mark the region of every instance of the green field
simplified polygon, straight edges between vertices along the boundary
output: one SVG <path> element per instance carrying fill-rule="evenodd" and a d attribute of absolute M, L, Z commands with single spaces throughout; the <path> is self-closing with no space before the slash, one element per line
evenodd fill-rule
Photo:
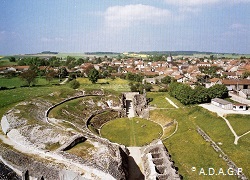
<path fill-rule="evenodd" d="M 250 115 L 242 115 L 230 114 L 232 115 L 227 115 L 226 117 L 229 121 L 235 131 L 238 136 L 239 136 L 249 131 L 250 131 Z"/>
<path fill-rule="evenodd" d="M 164 143 L 171 155 L 176 164 L 179 169 L 180 174 L 184 176 L 185 179 L 218 179 L 218 177 L 209 177 L 199 176 L 197 172 L 192 172 L 191 169 L 192 167 L 208 169 L 209 168 L 219 169 L 220 168 L 226 169 L 228 168 L 226 164 L 218 155 L 213 149 L 196 131 L 197 125 L 201 126 L 203 123 L 201 121 L 205 121 L 210 119 L 209 125 L 213 127 L 219 125 L 223 126 L 219 129 L 212 129 L 217 132 L 223 129 L 228 135 L 223 137 L 225 141 L 229 138 L 233 138 L 230 134 L 230 132 L 224 124 L 223 120 L 218 124 L 216 117 L 211 117 L 215 119 L 211 121 L 210 113 L 202 110 L 196 107 L 191 108 L 178 109 L 166 110 L 161 109 L 150 112 L 157 118 L 157 114 L 168 121 L 175 118 L 178 122 L 178 129 L 176 133 L 170 138 L 165 140 Z M 211 136 L 212 134 L 206 131 L 209 127 L 203 127 L 208 125 L 206 121 L 205 124 L 202 128 L 204 130 Z M 200 118 L 198 123 L 196 122 L 198 114 Z M 227 179 L 235 179 L 235 177 L 227 177 Z M 233 144 L 231 142 L 231 147 Z"/>
<path fill-rule="evenodd" d="M 0 86 L 3 87 L 9 87 L 7 88 L 12 87 L 17 87 L 24 86 L 25 84 L 25 82 L 20 79 L 21 78 L 15 77 L 13 78 L 0 78 Z"/>
<path fill-rule="evenodd" d="M 98 82 L 96 84 L 92 84 L 88 79 L 89 78 L 77 78 L 77 81 L 79 81 L 81 85 L 80 88 L 82 88 L 88 90 L 97 89 L 101 89 L 110 91 L 119 92 L 125 92 L 130 91 L 130 88 L 128 84 L 129 83 L 128 81 L 123 79 L 117 78 L 115 80 L 109 79 L 98 79 Z"/>
<path fill-rule="evenodd" d="M 161 126 L 151 121 L 139 118 L 134 118 L 130 119 L 126 118 L 121 118 L 114 120 L 110 121 L 104 125 L 101 129 L 101 136 L 110 140 L 110 141 L 125 145 L 126 146 L 142 146 L 150 143 L 152 140 L 160 138 L 162 134 L 162 130 Z"/>
<path fill-rule="evenodd" d="M 154 101 L 150 102 L 150 105 L 158 108 L 175 108 L 174 106 L 169 103 L 166 99 L 166 97 L 173 101 L 177 106 L 181 108 L 186 107 L 182 104 L 176 99 L 172 97 L 166 92 L 147 92 L 147 98 L 152 98 L 153 100 Z"/>
<path fill-rule="evenodd" d="M 3 66 L 10 66 L 18 64 L 15 62 L 10 62 L 8 58 L 6 57 L 0 57 L 0 67 Z"/>
<path fill-rule="evenodd" d="M 14 87 L 19 87 L 24 86 L 26 85 L 25 81 L 24 81 L 18 77 L 15 77 L 11 78 L 0 78 L 0 88 L 1 86 L 4 87 L 9 87 L 7 88 Z M 55 84 L 59 83 L 59 80 L 56 78 L 54 79 L 50 82 L 46 81 L 46 79 L 44 78 L 36 78 L 36 84 L 34 85 L 39 86 L 45 86 L 51 84 Z"/>
<path fill-rule="evenodd" d="M 19 88 L 8 90 L 1 90 L 0 93 L 0 118 L 9 109 L 17 103 L 21 102 L 22 101 L 27 101 L 36 98 L 42 97 L 56 103 L 61 101 L 69 95 L 71 94 L 71 95 L 75 93 L 75 90 L 71 89 L 65 85 L 63 86 L 55 86 L 35 87 L 27 87 Z M 55 94 L 51 97 L 50 95 L 51 93 Z"/>
<path fill-rule="evenodd" d="M 154 106 L 158 108 L 175 108 L 170 104 L 169 104 L 165 98 L 166 98 L 167 94 L 168 93 L 162 92 L 148 92 L 147 94 L 147 98 L 152 98 L 153 100 L 153 101 L 149 103 L 151 104 L 149 105 Z"/>

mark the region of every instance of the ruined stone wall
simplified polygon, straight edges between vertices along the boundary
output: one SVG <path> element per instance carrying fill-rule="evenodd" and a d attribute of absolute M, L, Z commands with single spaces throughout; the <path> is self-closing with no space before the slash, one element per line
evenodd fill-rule
<path fill-rule="evenodd" d="M 168 180 L 166 179 L 173 180 L 177 180 L 181 179 L 181 177 L 178 172 L 176 167 L 175 167 L 173 162 L 170 157 L 170 155 L 165 147 L 161 141 L 162 140 L 155 140 L 150 144 L 141 148 L 141 152 L 143 155 L 142 159 L 143 161 L 143 166 L 145 178 L 147 180 Z"/>
<path fill-rule="evenodd" d="M 59 175 L 59 168 L 56 164 L 48 163 L 50 162 L 44 163 L 46 162 L 40 162 L 30 156 L 28 156 L 17 151 L 5 147 L 1 147 L 0 150 L 0 155 L 2 158 L 2 159 L 6 161 L 8 165 L 13 167 L 21 172 L 26 172 L 27 170 L 29 171 L 29 175 L 33 177 L 40 178 L 43 176 L 46 180 L 47 179 L 51 180 L 58 179 Z M 19 174 L 20 176 L 22 175 L 20 174 Z"/>
<path fill-rule="evenodd" d="M 122 96 L 122 106 L 124 109 L 124 111 L 128 111 L 128 108 L 133 108 L 134 114 L 136 116 L 140 116 L 138 117 L 148 119 L 149 117 L 149 112 L 147 99 L 145 94 L 140 94 L 137 92 L 133 92 L 131 93 L 124 93 Z M 132 104 L 131 107 L 127 107 L 126 102 L 127 101 L 131 101 Z"/>
<path fill-rule="evenodd" d="M 136 96 L 135 94 L 133 101 L 135 109 L 135 111 L 137 115 L 138 116 L 142 118 L 148 119 L 149 117 L 149 113 L 147 101 L 146 96 L 143 94 L 137 94 Z"/>

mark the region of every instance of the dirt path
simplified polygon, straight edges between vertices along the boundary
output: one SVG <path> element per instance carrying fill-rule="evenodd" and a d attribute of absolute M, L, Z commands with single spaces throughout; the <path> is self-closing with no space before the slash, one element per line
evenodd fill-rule
<path fill-rule="evenodd" d="M 68 80 L 68 78 L 65 79 L 65 80 L 60 83 L 61 84 L 65 84 Z"/>
<path fill-rule="evenodd" d="M 166 100 L 172 105 L 176 108 L 179 108 L 172 100 L 166 97 Z"/>

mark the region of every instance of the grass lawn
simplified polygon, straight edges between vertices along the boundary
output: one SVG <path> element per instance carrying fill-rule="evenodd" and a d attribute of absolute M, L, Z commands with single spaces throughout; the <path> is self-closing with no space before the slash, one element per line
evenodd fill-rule
<path fill-rule="evenodd" d="M 17 63 L 15 62 L 10 62 L 8 58 L 4 57 L 1 57 L 0 55 L 0 66 L 8 66 L 17 65 Z"/>
<path fill-rule="evenodd" d="M 25 81 L 24 81 L 18 77 L 14 77 L 12 78 L 0 78 L 0 86 L 7 87 L 20 87 L 26 85 Z M 49 85 L 49 82 L 44 78 L 36 78 L 36 82 L 35 86 L 42 86 Z M 50 83 L 51 84 L 60 82 L 57 80 L 59 79 L 53 79 Z"/>
<path fill-rule="evenodd" d="M 226 117 L 229 121 L 235 131 L 238 136 L 239 136 L 249 131 L 250 131 L 250 115 L 242 115 L 230 114 L 232 115 L 227 115 Z"/>
<path fill-rule="evenodd" d="M 0 86 L 5 87 L 19 87 L 25 85 L 25 82 L 20 79 L 21 78 L 15 77 L 13 78 L 0 78 Z"/>
<path fill-rule="evenodd" d="M 162 133 L 162 129 L 161 126 L 151 121 L 139 118 L 134 118 L 130 119 L 126 118 L 122 118 L 110 121 L 104 125 L 101 129 L 101 136 L 108 139 L 113 142 L 118 142 L 116 143 L 122 144 L 126 146 L 141 146 L 145 145 L 149 143 L 153 140 L 161 137 Z"/>
<path fill-rule="evenodd" d="M 78 114 L 76 115 L 82 116 L 83 113 L 82 113 L 84 106 L 82 105 L 80 105 L 83 100 L 83 99 L 88 102 L 89 98 L 78 98 L 64 103 L 54 108 L 50 111 L 49 116 L 51 118 L 61 119 L 73 121 L 77 122 L 77 119 L 73 116 L 67 116 L 61 112 L 64 110 L 68 110 L 66 111 L 69 112 L 73 114 Z M 83 123 L 82 120 L 81 123 Z"/>
<path fill-rule="evenodd" d="M 151 106 L 154 106 L 158 108 L 175 108 L 174 106 L 169 103 L 166 99 L 166 97 L 174 102 L 177 106 L 181 108 L 186 107 L 176 99 L 172 97 L 166 92 L 147 92 L 147 98 L 153 98 L 153 101 L 151 102 L 150 103 Z"/>
<path fill-rule="evenodd" d="M 88 79 L 89 78 L 77 78 L 81 85 L 80 87 L 86 89 L 97 89 L 110 90 L 118 92 L 125 92 L 130 91 L 129 83 L 128 81 L 123 79 L 117 78 L 115 80 L 109 79 L 98 79 L 97 83 L 96 84 L 92 84 Z"/>
<path fill-rule="evenodd" d="M 66 98 L 68 94 L 72 94 L 76 91 L 66 86 L 49 86 L 47 87 L 27 87 L 19 88 L 8 90 L 1 90 L 0 93 L 0 118 L 9 109 L 17 103 L 21 102 L 22 101 L 27 101 L 35 98 L 42 97 L 50 100 L 55 103 L 60 101 L 64 98 Z M 54 93 L 55 95 L 50 97 L 49 93 Z"/>
<path fill-rule="evenodd" d="M 158 108 L 175 108 L 164 98 L 166 98 L 168 93 L 164 92 L 148 92 L 147 94 L 147 98 L 152 98 L 153 100 L 153 101 L 149 103 L 151 104 L 149 105 L 154 106 Z"/>

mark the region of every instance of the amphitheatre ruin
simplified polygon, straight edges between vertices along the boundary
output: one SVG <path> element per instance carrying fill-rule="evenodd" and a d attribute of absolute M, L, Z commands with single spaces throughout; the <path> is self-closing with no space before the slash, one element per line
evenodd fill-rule
<path fill-rule="evenodd" d="M 75 179 L 81 180 L 86 179 L 146 179 L 150 180 L 159 179 L 180 179 L 182 178 L 174 164 L 168 151 L 160 139 L 162 132 L 158 132 L 158 136 L 141 146 L 135 148 L 140 157 L 133 157 L 132 149 L 136 147 L 128 147 L 122 144 L 103 138 L 100 132 L 103 126 L 112 120 L 127 117 L 128 121 L 134 117 L 138 117 L 148 121 L 149 115 L 149 109 L 147 100 L 145 96 L 138 93 L 124 93 L 120 96 L 110 94 L 106 94 L 101 90 L 97 90 L 90 92 L 79 91 L 73 95 L 59 101 L 54 97 L 58 96 L 53 92 L 46 98 L 37 98 L 29 101 L 21 102 L 5 113 L 1 120 L 1 129 L 5 135 L 0 135 L 2 140 L 5 145 L 0 149 L 0 155 L 1 161 L 6 165 L 5 169 L 10 171 L 6 178 L 17 179 L 58 179 L 62 180 Z M 142 129 L 146 125 L 140 125 Z"/>

